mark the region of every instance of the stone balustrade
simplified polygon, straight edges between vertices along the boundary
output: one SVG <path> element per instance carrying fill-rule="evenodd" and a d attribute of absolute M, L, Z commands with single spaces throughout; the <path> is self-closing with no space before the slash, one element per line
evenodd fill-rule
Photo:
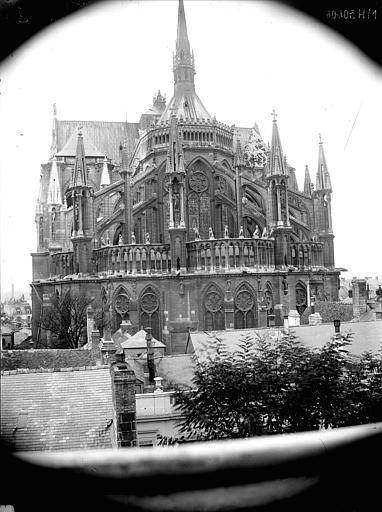
<path fill-rule="evenodd" d="M 268 239 L 236 238 L 238 239 L 216 239 L 187 242 L 188 264 L 189 270 L 198 271 L 219 271 L 223 272 L 238 271 L 245 269 L 251 269 L 259 271 L 274 270 L 274 239 Z"/>
<path fill-rule="evenodd" d="M 314 268 L 323 267 L 323 244 L 318 242 L 292 242 L 290 245 L 290 261 L 291 265 L 300 269 Z"/>
<path fill-rule="evenodd" d="M 61 275 L 63 276 L 73 274 L 73 252 L 58 252 L 51 255 L 51 275 Z"/>
<path fill-rule="evenodd" d="M 247 238 L 214 239 L 193 241 L 187 242 L 187 272 L 232 272 L 245 270 L 263 272 L 275 270 L 274 251 L 274 238 L 261 238 L 257 239 Z M 119 273 L 128 274 L 166 274 L 171 273 L 171 250 L 169 244 L 138 244 L 106 246 L 93 250 L 94 273 L 110 275 Z M 323 244 L 316 242 L 291 242 L 290 247 L 290 264 L 297 269 L 304 270 L 323 267 Z M 58 252 L 51 255 L 51 276 L 64 276 L 73 274 L 73 252 Z"/>
<path fill-rule="evenodd" d="M 171 272 L 171 259 L 170 246 L 167 244 L 131 244 L 129 245 L 107 246 L 94 250 L 95 272 L 100 273 L 112 274 L 121 272 L 128 274 L 159 274 Z"/>

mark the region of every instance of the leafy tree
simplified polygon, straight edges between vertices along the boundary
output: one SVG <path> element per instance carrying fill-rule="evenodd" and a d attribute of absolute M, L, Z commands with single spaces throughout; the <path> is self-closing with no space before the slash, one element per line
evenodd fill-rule
<path fill-rule="evenodd" d="M 233 353 L 228 351 L 221 339 L 211 335 L 209 348 L 195 357 L 195 375 L 192 389 L 177 391 L 177 406 L 184 418 L 179 431 L 189 437 L 201 439 L 219 439 L 302 431 L 378 421 L 382 420 L 382 357 L 368 354 L 357 360 L 348 354 L 348 346 L 351 342 L 351 334 L 337 334 L 320 349 L 312 349 L 305 346 L 292 334 L 285 334 L 281 339 L 269 340 L 256 334 L 241 336 L 237 348 Z"/>
<path fill-rule="evenodd" d="M 54 344 L 55 348 L 77 348 L 83 344 L 82 341 L 86 332 L 87 320 L 87 310 L 93 299 L 88 298 L 85 294 L 76 295 L 69 291 L 61 297 L 57 295 L 53 297 L 49 306 L 43 313 L 41 321 L 41 326 L 45 329 L 56 335 L 59 340 Z M 86 343 L 86 336 L 84 341 Z"/>

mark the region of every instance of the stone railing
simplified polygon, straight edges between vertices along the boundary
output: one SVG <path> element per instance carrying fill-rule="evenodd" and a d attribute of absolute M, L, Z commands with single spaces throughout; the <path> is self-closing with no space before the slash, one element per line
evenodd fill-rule
<path fill-rule="evenodd" d="M 243 269 L 262 270 L 274 270 L 274 239 L 268 239 L 236 238 L 238 239 L 218 239 L 194 241 L 187 243 L 188 264 L 188 270 L 213 272 L 214 271 L 226 272 L 233 271 L 242 271 Z"/>
<path fill-rule="evenodd" d="M 132 274 L 159 274 L 171 272 L 171 263 L 170 246 L 167 244 L 132 244 L 128 245 L 108 246 L 94 250 L 95 272 L 109 274 L 121 273 Z"/>
<path fill-rule="evenodd" d="M 59 252 L 51 255 L 51 261 L 51 272 L 50 270 L 51 275 L 61 275 L 63 276 L 73 274 L 73 252 Z"/>
<path fill-rule="evenodd" d="M 291 265 L 299 269 L 316 268 L 323 266 L 323 244 L 316 242 L 292 242 L 290 245 L 290 261 Z"/>

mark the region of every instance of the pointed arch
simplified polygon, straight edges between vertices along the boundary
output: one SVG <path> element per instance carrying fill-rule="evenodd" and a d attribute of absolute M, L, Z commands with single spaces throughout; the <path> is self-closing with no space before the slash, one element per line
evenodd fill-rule
<path fill-rule="evenodd" d="M 296 308 L 296 309 L 300 315 L 301 316 L 307 307 L 307 288 L 305 284 L 301 281 L 298 281 L 295 286 Z"/>
<path fill-rule="evenodd" d="M 151 326 L 153 338 L 160 340 L 162 339 L 161 325 L 160 292 L 151 284 L 145 287 L 140 294 L 138 299 L 139 311 L 139 328 L 144 329 Z"/>
<path fill-rule="evenodd" d="M 212 179 L 211 170 L 211 166 L 207 160 L 197 155 L 187 167 L 187 210 L 188 238 L 193 241 L 196 228 L 202 239 L 207 239 L 209 227 L 212 227 L 211 202 Z"/>
<path fill-rule="evenodd" d="M 234 329 L 255 328 L 258 324 L 258 320 L 257 301 L 256 294 L 252 287 L 247 283 L 243 282 L 237 287 L 234 296 Z"/>
<path fill-rule="evenodd" d="M 130 294 L 126 287 L 122 285 L 119 285 L 113 294 L 113 300 L 112 298 L 114 316 L 115 318 L 115 324 L 116 330 L 118 329 L 123 319 L 124 320 L 129 320 L 129 309 L 131 298 Z"/>
<path fill-rule="evenodd" d="M 204 329 L 207 331 L 224 330 L 225 328 L 224 294 L 219 287 L 214 283 L 210 283 L 207 287 L 203 294 L 203 299 L 202 301 L 203 307 Z"/>

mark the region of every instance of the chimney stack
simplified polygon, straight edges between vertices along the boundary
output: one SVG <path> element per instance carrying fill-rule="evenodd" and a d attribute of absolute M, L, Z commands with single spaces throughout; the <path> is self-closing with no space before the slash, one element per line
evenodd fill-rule
<path fill-rule="evenodd" d="M 135 387 L 136 377 L 134 371 L 127 363 L 122 361 L 123 355 L 118 350 L 116 356 L 117 361 L 112 364 L 110 368 L 112 383 L 114 410 L 115 408 L 117 444 L 118 447 L 131 447 L 136 446 L 136 406 Z"/>
<path fill-rule="evenodd" d="M 154 351 L 152 341 L 152 327 L 148 327 L 144 330 L 146 330 L 146 334 L 147 354 L 147 363 L 149 374 L 149 382 L 153 385 L 156 374 L 154 358 Z"/>

